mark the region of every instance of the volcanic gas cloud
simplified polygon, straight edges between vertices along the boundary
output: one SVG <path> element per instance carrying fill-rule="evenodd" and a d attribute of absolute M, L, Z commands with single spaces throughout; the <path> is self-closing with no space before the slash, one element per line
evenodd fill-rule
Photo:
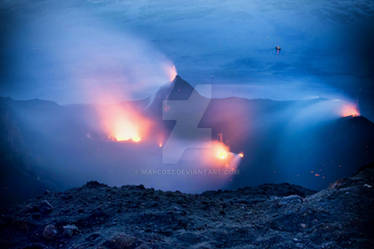
<path fill-rule="evenodd" d="M 346 104 L 342 107 L 341 112 L 341 116 L 346 117 L 350 116 L 355 117 L 356 117 L 360 115 L 358 108 L 355 104 L 347 103 L 349 104 Z"/>
<path fill-rule="evenodd" d="M 95 101 L 94 105 L 97 113 L 101 131 L 105 133 L 106 137 L 117 142 L 131 142 L 138 143 L 144 141 L 146 137 L 148 137 L 152 122 L 152 121 L 144 115 L 144 110 L 136 106 L 130 101 L 125 101 L 125 99 L 132 99 L 132 92 L 136 91 L 136 84 L 133 84 L 130 92 L 122 92 L 123 88 L 115 84 L 106 84 L 107 88 L 105 90 L 101 88 L 99 89 L 89 90 L 95 97 Z M 176 77 L 177 73 L 175 66 L 170 63 L 165 63 L 165 67 L 164 73 L 169 79 L 171 81 Z M 163 139 L 158 139 L 157 143 L 161 148 Z M 145 86 L 139 86 L 140 90 Z M 162 137 L 160 133 L 158 137 Z"/>
<path fill-rule="evenodd" d="M 134 107 L 128 104 L 124 105 L 118 104 L 110 104 L 98 107 L 98 111 L 100 118 L 102 127 L 109 139 L 119 142 L 127 141 L 138 142 L 142 141 L 148 134 L 151 121 L 146 118 L 136 111 Z"/>

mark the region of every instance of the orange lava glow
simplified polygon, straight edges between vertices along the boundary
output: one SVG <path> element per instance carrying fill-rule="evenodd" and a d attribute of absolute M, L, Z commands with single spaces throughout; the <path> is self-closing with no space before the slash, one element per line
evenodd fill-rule
<path fill-rule="evenodd" d="M 177 75 L 177 71 L 175 65 L 171 65 L 173 66 L 169 66 L 167 67 L 167 71 L 169 78 L 170 82 L 174 80 Z"/>
<path fill-rule="evenodd" d="M 130 142 L 138 143 L 142 141 L 146 135 L 148 131 L 150 125 L 150 121 L 149 121 L 137 113 L 131 106 L 127 105 L 126 106 L 119 104 L 111 104 L 104 106 L 100 107 L 99 112 L 101 122 L 104 129 L 109 139 L 119 142 L 132 141 Z"/>
<path fill-rule="evenodd" d="M 215 158 L 223 161 L 228 159 L 229 158 L 230 152 L 229 147 L 224 144 L 220 142 L 214 142 L 212 146 L 213 152 Z"/>
<path fill-rule="evenodd" d="M 156 136 L 156 142 L 159 148 L 162 148 L 164 145 L 165 137 L 163 131 L 159 131 L 157 135 Z"/>
<path fill-rule="evenodd" d="M 210 168 L 228 170 L 236 170 L 239 164 L 240 164 L 241 158 L 240 154 L 244 156 L 244 154 L 242 153 L 237 154 L 230 151 L 230 148 L 222 142 L 217 140 L 213 140 L 215 141 L 206 142 L 209 143 L 203 146 L 207 148 L 201 158 L 203 165 L 206 165 L 206 167 Z"/>
<path fill-rule="evenodd" d="M 356 105 L 350 104 L 346 104 L 348 105 L 344 105 L 341 111 L 341 116 L 346 117 L 350 116 L 355 117 L 359 116 L 360 114 Z"/>
<path fill-rule="evenodd" d="M 133 142 L 137 142 L 136 143 L 141 141 L 141 137 L 136 135 L 134 136 L 132 136 L 131 139 Z"/>

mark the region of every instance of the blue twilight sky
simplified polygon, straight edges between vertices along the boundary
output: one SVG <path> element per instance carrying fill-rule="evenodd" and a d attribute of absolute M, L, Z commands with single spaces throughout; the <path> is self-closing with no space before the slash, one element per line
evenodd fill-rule
<path fill-rule="evenodd" d="M 294 99 L 316 97 L 344 97 L 359 103 L 362 112 L 373 118 L 373 33 L 374 1 L 368 0 L 345 1 L 299 0 L 280 1 L 272 0 L 241 0 L 219 1 L 207 0 L 185 1 L 162 0 L 126 1 L 70 1 L 7 1 L 1 0 L 0 5 L 0 40 L 1 62 L 0 77 L 0 95 L 18 98 L 42 98 L 64 103 L 90 102 L 86 92 L 90 86 L 101 89 L 117 84 L 125 97 L 140 98 L 150 95 L 161 85 L 169 81 L 164 68 L 174 63 L 181 77 L 194 84 L 205 83 L 232 85 L 231 94 L 235 94 L 236 88 L 243 96 L 282 99 Z M 281 53 L 277 56 L 273 48 L 277 45 L 282 47 Z"/>

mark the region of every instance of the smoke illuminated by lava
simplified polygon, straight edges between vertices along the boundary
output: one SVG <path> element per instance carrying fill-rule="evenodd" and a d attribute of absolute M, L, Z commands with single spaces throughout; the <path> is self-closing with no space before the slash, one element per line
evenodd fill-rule
<path fill-rule="evenodd" d="M 120 104 L 110 104 L 112 105 L 103 106 L 98 108 L 101 122 L 104 130 L 108 137 L 113 140 L 120 142 L 125 141 L 139 142 L 143 140 L 147 134 L 150 126 L 150 121 L 138 114 L 132 107 L 128 105 L 124 106 Z"/>
<path fill-rule="evenodd" d="M 215 142 L 212 146 L 213 152 L 215 157 L 220 160 L 224 160 L 228 159 L 229 155 L 230 152 L 228 147 L 224 144 L 223 143 Z"/>
<path fill-rule="evenodd" d="M 208 149 L 204 157 L 204 164 L 211 166 L 209 167 L 218 168 L 223 168 L 235 170 L 239 164 L 241 158 L 245 155 L 242 153 L 236 154 L 230 151 L 230 148 L 222 142 L 218 141 L 211 141 L 207 146 Z"/>
<path fill-rule="evenodd" d="M 143 141 L 147 135 L 151 125 L 151 121 L 142 115 L 140 110 L 130 102 L 123 102 L 121 94 L 115 94 L 115 87 L 112 89 L 107 89 L 106 92 L 101 89 L 95 89 L 94 93 L 96 96 L 96 101 L 94 104 L 97 115 L 98 123 L 100 131 L 104 133 L 108 139 L 119 142 L 130 141 L 137 143 Z"/>
<path fill-rule="evenodd" d="M 341 111 L 341 115 L 344 117 L 353 116 L 351 117 L 356 117 L 360 115 L 360 114 L 356 105 L 352 104 L 347 104 L 343 106 Z"/>
<path fill-rule="evenodd" d="M 168 66 L 167 67 L 167 73 L 169 77 L 170 82 L 174 80 L 177 75 L 177 71 L 175 65 L 170 65 Z"/>
<path fill-rule="evenodd" d="M 131 91 L 123 91 L 120 83 L 109 83 L 113 79 L 109 78 L 103 77 L 99 79 L 106 83 L 103 88 L 90 85 L 91 82 L 87 82 L 86 86 L 90 94 L 92 99 L 95 99 L 94 105 L 97 112 L 101 130 L 103 131 L 109 139 L 119 142 L 130 141 L 137 143 L 143 141 L 147 135 L 151 125 L 152 121 L 144 116 L 142 113 L 143 110 L 134 106 L 128 102 L 122 102 L 126 99 L 132 98 Z M 176 77 L 177 73 L 174 65 L 169 65 L 167 71 L 171 81 Z M 160 133 L 158 144 L 162 148 L 164 139 Z M 133 87 L 134 89 L 137 85 L 135 83 Z M 139 87 L 142 89 L 143 86 Z"/>

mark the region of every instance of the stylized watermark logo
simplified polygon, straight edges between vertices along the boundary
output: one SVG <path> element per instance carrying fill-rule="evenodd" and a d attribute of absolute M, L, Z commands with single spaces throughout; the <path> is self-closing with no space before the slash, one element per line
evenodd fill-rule
<path fill-rule="evenodd" d="M 231 168 L 198 168 L 192 169 L 184 168 L 180 169 L 168 168 L 153 168 L 151 169 L 142 169 L 136 170 L 136 174 L 143 175 L 156 175 L 160 176 L 165 175 L 169 175 L 190 176 L 194 176 L 225 175 L 235 175 L 239 174 L 239 170 Z"/>
<path fill-rule="evenodd" d="M 162 152 L 162 162 L 166 164 L 176 164 L 187 149 L 194 148 L 204 149 L 212 138 L 212 128 L 199 128 L 198 126 L 208 106 L 211 99 L 211 92 L 212 86 L 208 83 L 203 85 L 197 85 L 187 100 L 163 100 L 163 120 L 175 120 L 176 124 L 164 146 Z"/>

